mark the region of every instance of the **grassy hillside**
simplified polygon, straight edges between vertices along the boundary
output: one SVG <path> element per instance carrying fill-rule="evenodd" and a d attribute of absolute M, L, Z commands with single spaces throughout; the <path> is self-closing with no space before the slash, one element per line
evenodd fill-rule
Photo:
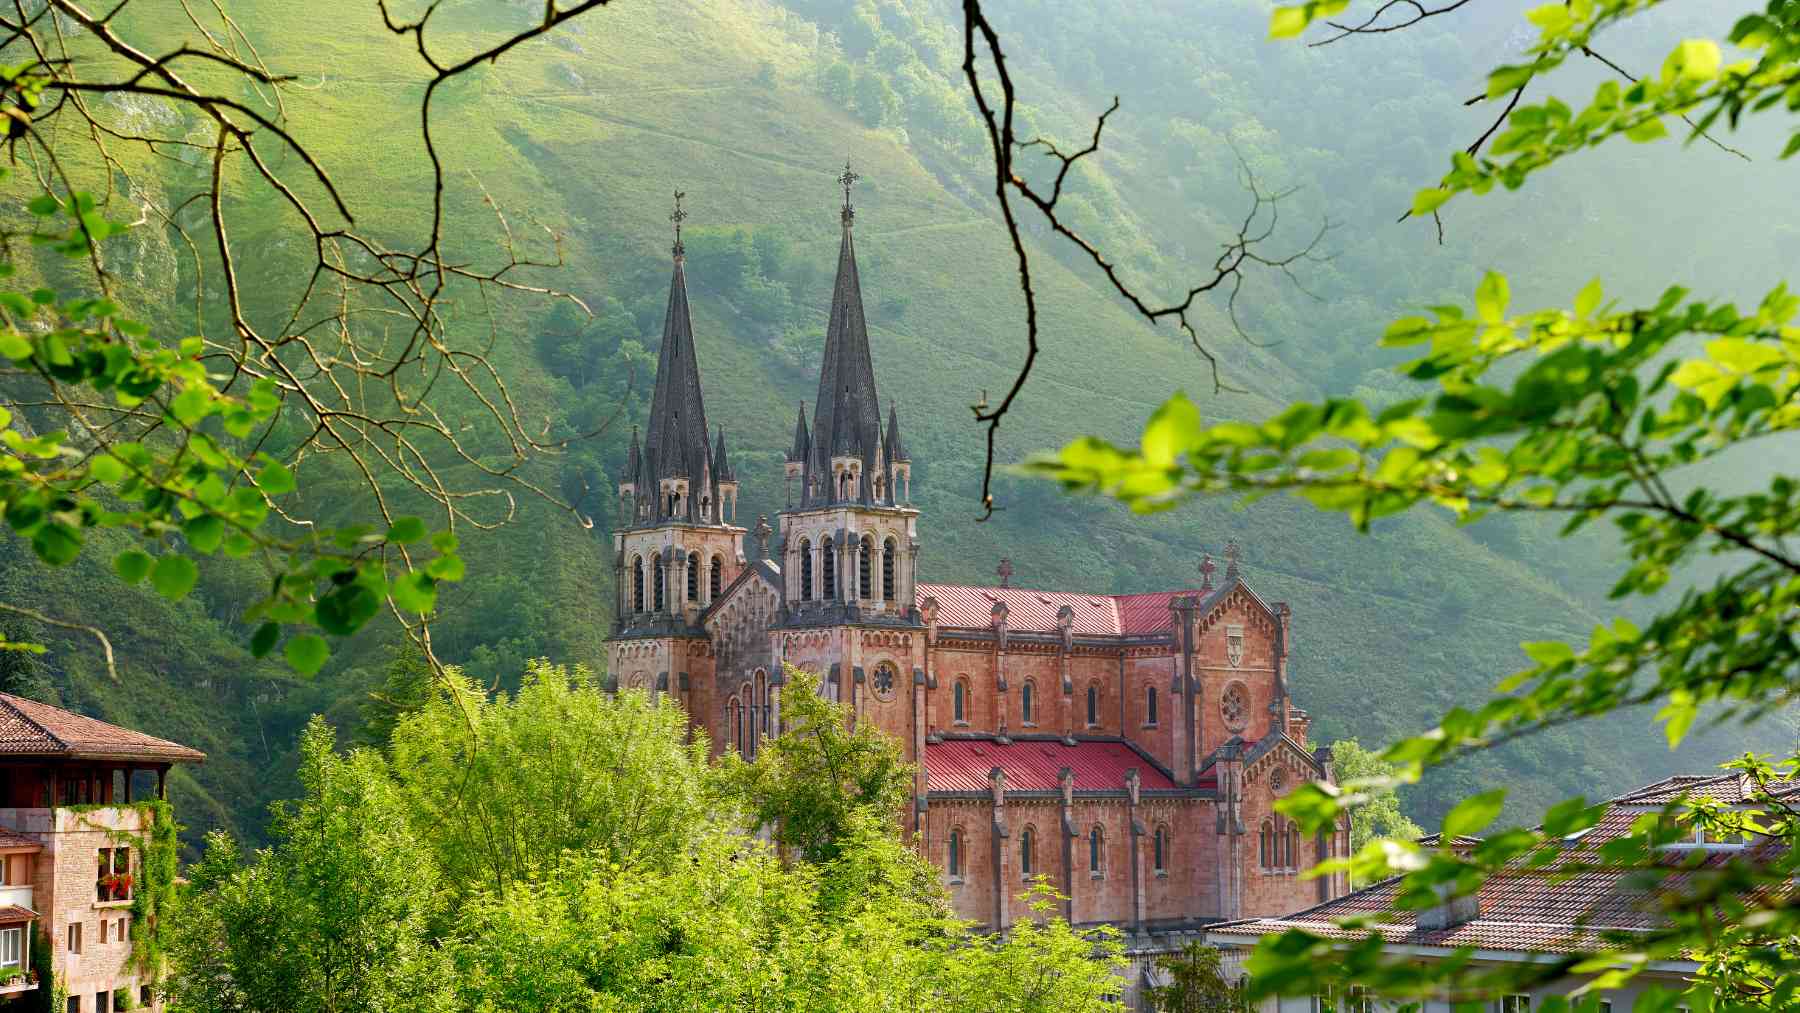
<path fill-rule="evenodd" d="M 1555 550 L 1544 532 L 1512 521 L 1465 530 L 1428 515 L 1394 520 L 1367 538 L 1291 503 L 1206 503 L 1149 519 L 1007 478 L 998 516 L 976 523 L 980 441 L 966 405 L 1007 385 L 1022 351 L 1021 301 L 959 108 L 944 105 L 958 56 L 945 5 L 726 2 L 606 9 L 453 87 L 438 107 L 439 139 L 450 160 L 452 222 L 463 235 L 494 236 L 486 191 L 515 223 L 540 222 L 564 231 L 567 265 L 554 280 L 603 312 L 594 324 L 540 300 L 512 299 L 458 318 L 464 340 L 496 336 L 491 353 L 527 416 L 566 432 L 622 403 L 640 419 L 647 374 L 626 395 L 619 364 L 652 361 L 667 270 L 669 192 L 686 190 L 696 250 L 688 274 L 710 419 L 726 427 L 742 482 L 744 519 L 782 507 L 781 463 L 797 402 L 810 399 L 837 238 L 835 173 L 847 158 L 859 169 L 857 240 L 881 396 L 895 400 L 914 460 L 925 572 L 933 580 L 985 581 L 1005 555 L 1024 585 L 1135 591 L 1194 583 L 1201 554 L 1239 541 L 1252 582 L 1296 609 L 1295 690 L 1320 736 L 1382 741 L 1479 697 L 1519 663 L 1519 641 L 1581 635 L 1611 609 L 1597 598 L 1594 549 Z M 1060 250 L 1037 244 L 1046 348 L 1038 372 L 1001 434 L 1008 460 L 1087 432 L 1127 440 L 1168 393 L 1185 386 L 1215 416 L 1262 416 L 1291 398 L 1359 388 L 1394 395 L 1370 350 L 1381 323 L 1409 304 L 1460 296 L 1489 263 L 1528 264 L 1526 284 L 1554 294 L 1595 273 L 1593 236 L 1536 262 L 1520 233 L 1552 227 L 1568 202 L 1623 200 L 1606 181 L 1563 180 L 1525 217 L 1484 207 L 1437 249 L 1419 230 L 1393 231 L 1387 207 L 1432 171 L 1462 125 L 1403 96 L 1458 83 L 1467 70 L 1422 47 L 1400 50 L 1370 115 L 1342 54 L 1305 54 L 1262 43 L 1262 7 L 1246 2 L 1195 13 L 1124 3 L 1094 5 L 1119 33 L 1031 2 L 1011 6 L 1007 23 L 1045 130 L 1071 129 L 1118 90 L 1129 104 L 1104 158 L 1078 182 L 1099 234 L 1129 250 L 1136 278 L 1168 285 L 1191 273 L 1242 206 L 1227 138 L 1273 183 L 1309 184 L 1293 215 L 1342 219 L 1339 261 L 1320 269 L 1322 303 L 1289 286 L 1258 281 L 1248 295 L 1252 322 L 1277 342 L 1264 350 L 1236 340 L 1216 306 L 1200 322 L 1241 394 L 1213 394 L 1201 364 L 1173 333 L 1144 326 Z M 87 571 L 33 575 L 22 583 L 43 608 L 130 628 L 121 685 L 96 678 L 88 644 L 58 640 L 51 661 L 67 699 L 95 713 L 199 744 L 215 759 L 176 786 L 189 823 L 257 832 L 264 802 L 289 793 L 292 739 L 307 713 L 326 710 L 344 728 L 381 672 L 392 631 L 368 630 L 309 685 L 249 661 L 230 622 L 233 583 L 261 577 L 217 562 L 200 600 L 171 609 Z M 466 536 L 471 579 L 443 600 L 439 653 L 493 682 L 515 679 L 529 656 L 598 664 L 611 601 L 605 490 L 629 435 L 623 426 L 536 466 L 535 478 L 566 490 L 588 484 L 596 530 L 537 502 L 497 533 Z M 288 105 L 297 132 L 382 230 L 406 236 L 427 211 L 414 114 L 423 76 L 366 0 L 241 0 L 232 8 L 267 62 L 307 80 Z M 1740 736 L 1702 735 L 1671 756 L 1641 714 L 1509 747 L 1419 789 L 1410 802 L 1428 820 L 1467 782 L 1508 783 L 1522 815 L 1568 792 L 1601 793 L 1711 762 L 1745 743 Z M 273 316 L 293 293 L 287 214 L 247 180 L 232 195 L 254 224 L 235 237 L 256 272 L 252 311 Z M 131 237 L 144 263 L 135 295 L 163 326 L 178 330 L 189 272 L 154 231 Z M 452 50 L 531 16 L 533 4 L 450 6 L 433 21 L 434 43 Z M 347 478 L 322 469 L 304 494 L 316 509 L 339 517 Z M 756 271 L 726 274 L 733 236 L 738 229 L 770 251 Z M 181 195 L 180 172 L 147 163 L 131 167 L 169 199 Z M 140 34 L 174 31 L 135 6 Z M 592 351 L 595 369 L 564 363 Z"/>

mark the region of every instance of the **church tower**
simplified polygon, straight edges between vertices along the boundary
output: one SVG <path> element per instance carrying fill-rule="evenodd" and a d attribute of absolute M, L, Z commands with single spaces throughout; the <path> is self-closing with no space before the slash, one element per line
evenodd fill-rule
<path fill-rule="evenodd" d="M 922 745 L 925 636 L 915 599 L 918 511 L 910 505 L 910 457 L 900 435 L 897 407 L 890 402 L 885 426 L 878 401 L 854 248 L 850 188 L 857 178 L 847 165 L 839 179 L 844 191 L 840 252 L 811 427 L 802 404 L 786 466 L 789 505 L 780 513 L 781 603 L 770 637 L 773 657 L 819 674 L 826 695 L 851 705 L 855 721 L 868 720 L 909 745 L 909 758 L 916 758 Z"/>
<path fill-rule="evenodd" d="M 635 427 L 626 467 L 618 486 L 621 524 L 615 532 L 615 626 L 609 641 L 609 672 L 621 685 L 681 694 L 687 690 L 689 656 L 702 653 L 707 637 L 698 624 L 700 613 L 735 580 L 743 566 L 742 537 L 745 529 L 734 525 L 738 484 L 727 456 L 723 429 L 710 443 L 685 284 L 681 222 L 686 218 L 678 191 L 674 213 L 673 271 L 647 431 L 641 445 Z"/>

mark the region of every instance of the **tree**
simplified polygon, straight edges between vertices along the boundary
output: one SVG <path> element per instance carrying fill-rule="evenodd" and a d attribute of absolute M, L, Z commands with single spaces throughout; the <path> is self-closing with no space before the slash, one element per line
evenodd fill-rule
<path fill-rule="evenodd" d="M 177 1008 L 204 1013 L 357 1013 L 383 1009 L 450 1010 L 457 991 L 444 954 L 427 935 L 427 924 L 442 902 L 437 869 L 421 839 L 412 831 L 400 794 L 379 754 L 361 749 L 340 757 L 333 752 L 334 732 L 315 718 L 303 736 L 301 774 L 305 797 L 277 808 L 271 832 L 275 845 L 246 858 L 231 839 L 215 832 L 192 876 L 192 890 L 175 918 L 166 991 Z"/>
<path fill-rule="evenodd" d="M 1158 957 L 1155 965 L 1168 976 L 1168 984 L 1147 988 L 1147 995 L 1154 1008 L 1165 1013 L 1247 1013 L 1249 1007 L 1242 984 L 1226 982 L 1221 967 L 1221 950 L 1196 941 L 1188 943 L 1179 952 Z"/>
<path fill-rule="evenodd" d="M 1365 799 L 1351 811 L 1351 852 L 1361 852 L 1370 842 L 1379 839 L 1413 842 L 1422 836 L 1423 830 L 1402 812 L 1397 794 L 1391 785 L 1398 771 L 1397 766 L 1382 759 L 1380 752 L 1365 749 L 1355 738 L 1332 742 L 1331 749 L 1335 774 L 1340 782 L 1353 782 L 1370 785 L 1388 785 L 1383 787 L 1370 787 L 1363 792 Z"/>
<path fill-rule="evenodd" d="M 437 676 L 429 661 L 417 645 L 407 642 L 394 649 L 380 688 L 369 693 L 360 708 L 363 723 L 357 734 L 357 742 L 385 751 L 388 747 L 394 730 L 403 716 L 423 709 L 430 702 Z"/>
<path fill-rule="evenodd" d="M 1609 522 L 1623 556 L 1612 596 L 1644 598 L 1650 620 L 1600 625 L 1585 644 L 1523 643 L 1529 662 L 1481 706 L 1451 710 L 1436 729 L 1398 742 L 1380 754 L 1395 776 L 1301 787 L 1278 806 L 1309 830 L 1324 827 L 1374 792 L 1490 746 L 1633 706 L 1656 704 L 1669 742 L 1678 743 L 1697 721 L 1751 721 L 1787 704 L 1800 677 L 1800 641 L 1793 636 L 1793 611 L 1800 598 L 1800 482 L 1777 472 L 1748 490 L 1711 487 L 1704 467 L 1730 454 L 1790 446 L 1800 422 L 1800 298 L 1778 285 L 1748 311 L 1671 286 L 1653 301 L 1609 300 L 1598 278 L 1576 293 L 1568 306 L 1518 311 L 1506 277 L 1490 272 L 1474 291 L 1472 312 L 1450 305 L 1392 323 L 1381 343 L 1418 352 L 1399 372 L 1421 385 L 1420 397 L 1377 408 L 1349 398 L 1294 404 L 1268 420 L 1204 423 L 1195 404 L 1179 393 L 1155 411 L 1135 448 L 1082 438 L 1032 467 L 1074 489 L 1101 491 L 1143 511 L 1168 509 L 1189 496 L 1293 494 L 1366 530 L 1379 518 L 1434 505 L 1465 523 L 1492 512 L 1547 515 L 1565 520 L 1564 534 Z M 1657 890 L 1666 925 L 1596 954 L 1483 972 L 1449 961 L 1422 970 L 1374 945 L 1343 949 L 1301 932 L 1264 942 L 1251 967 L 1297 990 L 1357 981 L 1396 997 L 1519 991 L 1582 967 L 1607 967 L 1610 988 L 1652 959 L 1698 960 L 1692 997 L 1737 1008 L 1788 1008 L 1800 994 L 1800 913 L 1785 885 L 1796 869 L 1800 813 L 1770 788 L 1800 773 L 1800 758 L 1745 757 L 1733 763 L 1752 787 L 1748 811 L 1723 812 L 1702 802 L 1678 801 L 1603 852 L 1608 868 L 1632 870 Z M 1749 58 L 1727 65 L 1717 42 L 1693 38 L 1676 43 L 1658 74 L 1598 85 L 1590 102 L 1521 101 L 1571 59 L 1595 57 L 1594 37 L 1636 18 L 1647 6 L 1625 0 L 1535 8 L 1538 37 L 1525 62 L 1492 71 L 1485 100 L 1504 105 L 1491 130 L 1453 158 L 1448 174 L 1413 197 L 1410 214 L 1438 216 L 1451 200 L 1517 187 L 1570 156 L 1619 139 L 1655 142 L 1680 118 L 1694 141 L 1779 109 L 1800 76 L 1800 4 L 1776 3 L 1738 19 L 1728 36 Z M 1551 808 L 1540 827 L 1492 833 L 1474 849 L 1453 849 L 1453 838 L 1482 831 L 1500 816 L 1506 792 L 1498 788 L 1465 799 L 1446 816 L 1438 848 L 1369 846 L 1341 864 L 1364 878 L 1404 873 L 1396 904 L 1417 909 L 1472 890 L 1506 864 L 1554 854 L 1562 838 L 1595 824 L 1603 809 L 1577 796 Z M 1661 860 L 1660 845 L 1698 829 L 1773 842 L 1767 860 L 1692 877 Z M 1288 37 L 1346 8 L 1343 1 L 1277 9 L 1271 32 Z M 1670 585 L 1683 567 L 1710 559 L 1718 572 L 1677 593 Z M 1365 22 L 1332 23 L 1336 38 L 1413 23 L 1380 23 L 1391 3 Z M 1454 12 L 1454 5 L 1417 12 L 1420 19 Z"/>
<path fill-rule="evenodd" d="M 897 823 L 911 788 L 912 774 L 897 743 L 870 725 L 854 723 L 849 708 L 821 696 L 818 675 L 787 664 L 781 699 L 782 734 L 765 742 L 755 760 L 728 768 L 727 778 L 735 784 L 757 822 L 771 826 L 777 841 L 807 861 L 824 865 L 840 855 L 842 837 L 859 814 L 868 813 Z"/>

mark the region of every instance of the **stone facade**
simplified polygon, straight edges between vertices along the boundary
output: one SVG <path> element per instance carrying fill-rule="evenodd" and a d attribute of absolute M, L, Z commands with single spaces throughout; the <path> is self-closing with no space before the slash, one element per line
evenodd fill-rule
<path fill-rule="evenodd" d="M 852 241 L 854 215 L 846 200 L 838 270 L 811 425 L 802 405 L 784 472 L 789 496 L 773 554 L 760 521 L 751 558 L 738 551 L 744 529 L 667 497 L 646 503 L 644 489 L 714 483 L 730 466 L 692 435 L 679 455 L 662 446 L 655 461 L 635 443 L 620 493 L 630 520 L 615 536 L 623 606 L 609 642 L 609 683 L 673 696 L 716 753 L 756 754 L 761 739 L 778 734 L 784 664 L 811 670 L 826 693 L 901 743 L 918 772 L 907 830 L 922 853 L 940 867 L 958 913 L 999 929 L 1031 914 L 1027 895 L 1038 881 L 1061 894 L 1060 911 L 1077 924 L 1110 923 L 1126 929 L 1137 962 L 1181 945 L 1206 924 L 1303 907 L 1346 891 L 1342 877 L 1302 880 L 1300 870 L 1348 848 L 1348 827 L 1304 840 L 1273 813 L 1272 802 L 1307 780 L 1332 777 L 1329 753 L 1308 744 L 1308 719 L 1287 692 L 1292 616 L 1286 604 L 1265 602 L 1242 578 L 1235 548 L 1221 582 L 1209 557 L 1198 588 L 1134 595 L 1093 595 L 1012 587 L 1004 564 L 1000 585 L 984 587 L 927 583 L 916 573 L 921 516 L 910 504 L 911 465 L 893 405 L 882 425 Z M 660 369 L 695 370 L 691 384 L 656 384 L 651 432 L 706 432 L 678 254 Z M 723 582 L 676 601 L 692 559 L 723 561 Z M 662 605 L 654 604 L 653 573 L 639 559 L 667 567 Z"/>

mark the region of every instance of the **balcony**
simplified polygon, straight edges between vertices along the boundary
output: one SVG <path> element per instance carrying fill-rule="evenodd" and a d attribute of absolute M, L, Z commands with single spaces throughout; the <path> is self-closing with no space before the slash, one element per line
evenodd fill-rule
<path fill-rule="evenodd" d="M 33 888 L 29 883 L 22 885 L 0 885 L 0 908 L 12 906 L 35 911 Z"/>
<path fill-rule="evenodd" d="M 35 990 L 39 987 L 34 972 L 27 972 L 21 973 L 17 971 L 0 975 L 0 996 L 6 996 Z"/>

